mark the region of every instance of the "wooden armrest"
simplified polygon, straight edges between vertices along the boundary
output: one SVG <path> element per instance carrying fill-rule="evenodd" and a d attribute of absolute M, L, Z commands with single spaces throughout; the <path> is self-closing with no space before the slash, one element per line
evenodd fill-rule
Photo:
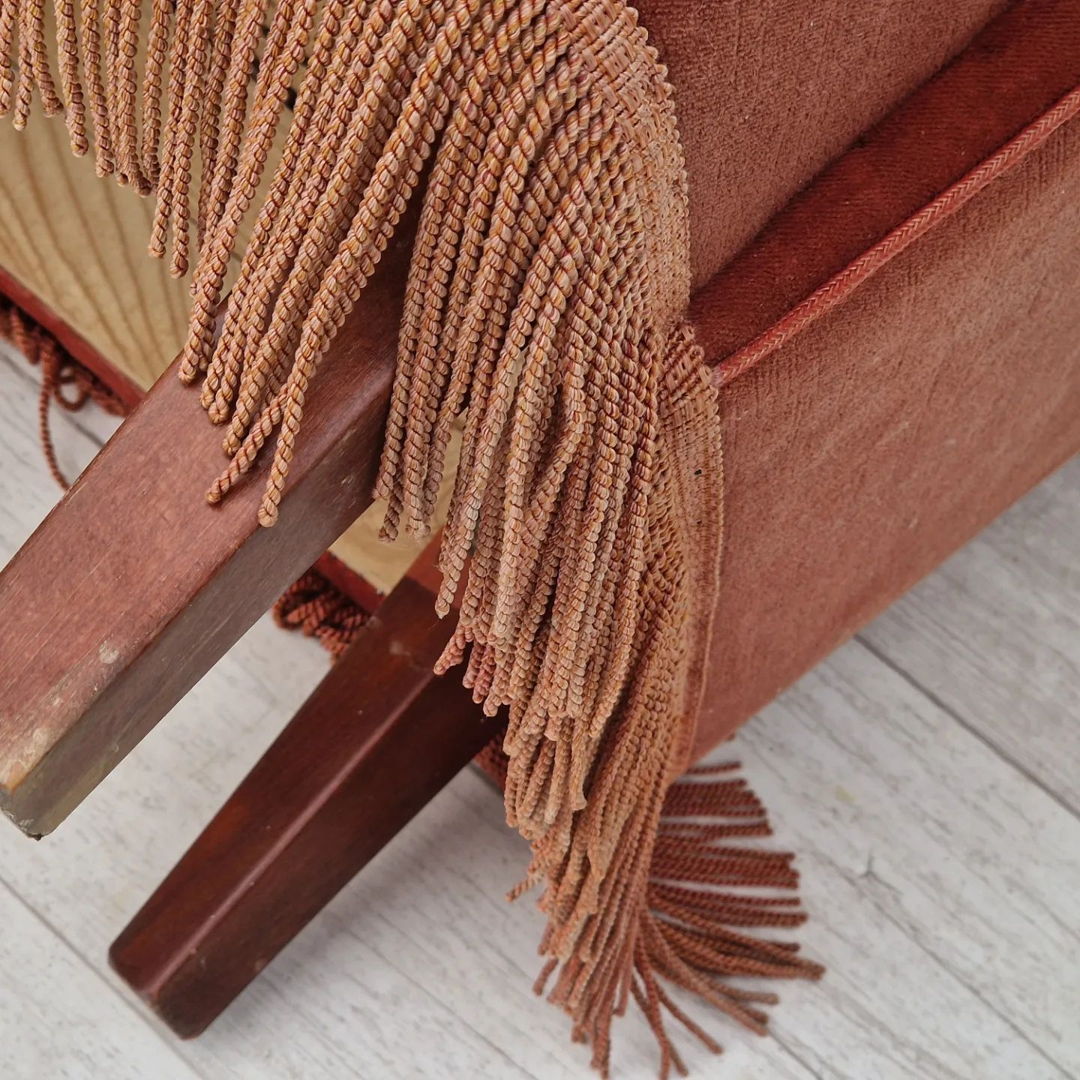
<path fill-rule="evenodd" d="M 219 507 L 208 506 L 204 492 L 225 464 L 221 429 L 212 426 L 200 406 L 198 390 L 182 386 L 170 368 L 0 576 L 0 807 L 30 836 L 52 831 L 271 604 L 369 505 L 393 372 L 406 253 L 400 246 L 367 290 L 338 337 L 314 384 L 276 528 L 260 528 L 255 517 L 268 467 L 266 459 Z"/>

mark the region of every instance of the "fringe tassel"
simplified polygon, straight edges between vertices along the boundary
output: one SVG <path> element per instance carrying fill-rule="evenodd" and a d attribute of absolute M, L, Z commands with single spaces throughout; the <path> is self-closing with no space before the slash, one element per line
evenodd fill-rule
<path fill-rule="evenodd" d="M 54 403 L 70 413 L 80 410 L 88 401 L 92 401 L 109 414 L 119 416 L 127 412 L 124 403 L 94 374 L 68 354 L 55 338 L 12 303 L 0 296 L 0 338 L 8 342 L 33 365 L 37 365 L 42 373 L 38 407 L 39 435 L 50 474 L 63 491 L 71 486 L 59 466 L 50 427 L 50 411 Z"/>
<path fill-rule="evenodd" d="M 723 1047 L 673 1001 L 663 982 L 695 994 L 755 1033 L 765 1034 L 768 1017 L 763 1008 L 779 1003 L 777 994 L 731 985 L 729 978 L 797 979 L 818 980 L 825 968 L 800 956 L 798 944 L 754 935 L 748 931 L 800 928 L 807 920 L 797 894 L 799 880 L 792 853 L 766 851 L 745 841 L 773 835 L 766 811 L 745 780 L 737 776 L 739 762 L 691 768 L 666 793 L 648 873 L 647 902 L 633 956 L 633 974 L 629 992 L 643 1012 L 657 1040 L 661 1055 L 659 1075 L 666 1080 L 673 1069 L 683 1076 L 688 1074 L 664 1020 L 673 1019 L 715 1054 Z M 501 788 L 506 785 L 509 760 L 493 743 L 476 760 Z M 533 988 L 542 995 L 557 965 L 550 960 Z M 596 1062 L 606 1072 L 607 1060 Z"/>
<path fill-rule="evenodd" d="M 760 928 L 788 928 L 802 925 L 806 918 L 796 894 L 798 879 L 791 854 L 767 851 L 731 840 L 772 835 L 765 811 L 743 779 L 699 781 L 689 776 L 668 789 L 649 871 L 646 908 L 634 950 L 631 994 L 644 1013 L 661 1049 L 660 1076 L 666 1080 L 673 1068 L 683 1076 L 688 1073 L 665 1026 L 665 1012 L 716 1054 L 723 1048 L 673 1001 L 660 980 L 695 994 L 755 1033 L 764 1034 L 768 1018 L 763 1007 L 778 1003 L 775 993 L 745 989 L 726 981 L 734 977 L 819 979 L 824 968 L 799 956 L 797 944 L 756 936 L 745 931 Z M 607 1059 L 596 1063 L 606 1072 Z M 749 890 L 768 890 L 764 896 Z"/>
<path fill-rule="evenodd" d="M 306 636 L 315 638 L 336 660 L 345 652 L 369 617 L 367 613 L 315 569 L 311 569 L 289 587 L 275 603 L 272 612 L 276 624 L 283 629 L 298 630 Z"/>
<path fill-rule="evenodd" d="M 181 378 L 202 381 L 202 400 L 231 460 L 207 493 L 211 503 L 225 497 L 273 442 L 259 521 L 274 525 L 313 377 L 415 199 L 421 203 L 401 323 L 398 363 L 376 492 L 387 504 L 384 534 L 428 534 L 454 423 L 465 416 L 460 459 L 440 556 L 439 614 L 458 606 L 458 625 L 438 670 L 466 662 L 465 682 L 488 713 L 508 706 L 506 816 L 533 844 L 526 884 L 543 883 L 551 991 L 606 1072 L 612 1019 L 635 997 L 657 1030 L 667 1064 L 676 1062 L 658 1017 L 678 1014 L 658 985 L 658 975 L 691 987 L 735 1016 L 758 1022 L 745 1000 L 713 989 L 700 972 L 753 964 L 783 974 L 785 954 L 734 943 L 709 907 L 682 926 L 654 914 L 653 864 L 694 849 L 671 868 L 706 865 L 711 833 L 671 837 L 660 819 L 669 788 L 686 763 L 702 689 L 719 558 L 722 483 L 717 406 L 690 329 L 680 324 L 690 296 L 686 181 L 667 76 L 626 0 L 151 0 L 146 30 L 140 0 L 82 0 L 78 35 L 66 0 L 56 0 L 61 82 L 75 151 L 92 137 L 98 171 L 157 196 L 150 251 L 184 274 L 196 232 L 190 333 L 181 357 Z M 47 113 L 60 107 L 43 43 L 41 0 L 0 0 L 0 106 L 22 127 L 36 91 Z M 297 81 L 292 115 L 218 329 L 225 276 Z M 134 57 L 144 33 L 147 46 L 139 108 Z"/>

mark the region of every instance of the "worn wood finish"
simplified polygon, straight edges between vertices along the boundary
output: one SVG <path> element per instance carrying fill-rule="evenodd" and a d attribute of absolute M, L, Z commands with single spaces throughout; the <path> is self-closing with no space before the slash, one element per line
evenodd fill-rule
<path fill-rule="evenodd" d="M 484 717 L 457 680 L 436 680 L 431 670 L 452 630 L 452 622 L 434 616 L 434 595 L 418 581 L 408 578 L 401 582 L 219 813 L 114 944 L 110 956 L 115 968 L 177 1033 L 188 1038 L 202 1032 L 317 912 L 481 749 L 498 730 L 499 721 Z"/>
<path fill-rule="evenodd" d="M 38 105 L 25 132 L 18 132 L 9 124 L 0 124 L 0 280 L 0 290 L 50 330 L 73 355 L 116 387 L 132 407 L 160 376 L 183 343 L 188 325 L 190 279 L 171 278 L 167 261 L 148 257 L 147 248 L 154 208 L 153 199 L 142 199 L 110 178 L 96 178 L 92 155 L 77 159 L 71 153 L 62 119 L 43 117 Z M 393 546 L 378 541 L 382 513 L 376 509 L 359 517 L 333 544 L 334 553 L 383 595 L 401 579 L 423 546 L 405 535 Z M 284 142 L 286 125 L 284 116 L 271 148 L 260 191 L 266 191 Z M 225 283 L 231 283 L 239 265 L 254 213 L 243 219 Z M 450 469 L 436 515 L 444 519 L 453 475 Z M 449 461 L 456 461 L 457 441 L 450 446 Z"/>
<path fill-rule="evenodd" d="M 275 599 L 368 506 L 393 368 L 405 252 L 398 248 L 345 325 L 310 392 L 308 414 L 275 530 L 261 529 L 255 520 L 266 462 L 218 508 L 205 503 L 205 488 L 225 463 L 220 446 L 221 433 L 206 422 L 197 391 L 181 386 L 170 369 L 0 576 L 0 610 L 21 613 L 0 626 L 0 805 L 27 834 L 50 832 Z"/>

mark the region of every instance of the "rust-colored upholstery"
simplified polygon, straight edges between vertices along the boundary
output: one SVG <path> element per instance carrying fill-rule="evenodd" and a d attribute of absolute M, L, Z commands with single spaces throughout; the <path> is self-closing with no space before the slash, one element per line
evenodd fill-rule
<path fill-rule="evenodd" d="M 641 17 L 670 72 L 690 182 L 694 282 L 699 286 L 731 259 L 806 182 L 965 46 L 988 21 L 1008 6 L 1006 0 L 635 0 Z"/>
<path fill-rule="evenodd" d="M 1080 446 L 1080 120 L 1074 119 L 951 215 L 942 215 L 927 232 L 800 332 L 722 387 L 726 492 L 725 554 L 708 698 L 696 744 L 706 752 Z M 639 0 L 640 14 L 672 75 L 690 180 L 696 290 L 691 312 L 710 361 L 725 370 L 749 342 L 781 323 L 795 307 L 978 166 L 1080 83 L 1080 0 L 886 0 L 868 5 L 841 0 Z M 52 312 L 25 304 L 62 335 L 77 321 L 57 296 Z M 93 356 L 74 336 L 64 342 L 82 357 Z"/>
<path fill-rule="evenodd" d="M 1080 448 L 1080 122 L 1074 119 L 1012 173 L 898 258 L 841 307 L 729 386 L 725 392 L 727 495 L 726 559 L 706 712 L 701 721 L 698 746 L 704 752 L 862 625 Z"/>
<path fill-rule="evenodd" d="M 707 751 L 1080 447 L 1080 116 L 1075 116 L 952 213 L 930 214 L 928 230 L 823 314 L 724 385 L 726 547 L 707 702 L 698 733 L 698 751 Z M 845 154 L 695 298 L 695 313 L 706 350 L 721 369 L 748 340 L 760 336 L 821 285 L 940 195 L 1041 117 L 1080 82 L 1080 4 L 1073 0 L 1039 0 L 1018 6 L 986 31 L 956 63 Z"/>

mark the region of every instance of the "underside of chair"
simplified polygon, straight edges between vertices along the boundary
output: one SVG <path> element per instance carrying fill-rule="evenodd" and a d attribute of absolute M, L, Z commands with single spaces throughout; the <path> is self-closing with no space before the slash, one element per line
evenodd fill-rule
<path fill-rule="evenodd" d="M 1080 252 L 1080 4 L 1073 0 L 853 5 L 837 0 L 813 8 L 791 0 L 732 5 L 721 21 L 706 1 L 644 0 L 640 15 L 669 70 L 689 178 L 693 294 L 689 311 L 719 396 L 724 453 L 724 555 L 704 697 L 690 757 L 699 758 L 1080 447 Z M 164 371 L 183 334 L 183 289 L 135 252 L 142 244 L 150 206 L 86 178 L 88 162 L 67 159 L 62 127 L 48 120 L 22 135 L 0 130 L 0 154 L 80 194 L 58 229 L 51 206 L 9 178 L 0 178 L 0 285 L 79 359 L 143 403 L 0 579 L 0 601 L 28 612 L 0 630 L 4 727 L 0 732 L 0 791 L 6 807 L 27 831 L 45 833 L 64 817 L 282 590 L 368 507 L 391 384 L 410 237 L 407 230 L 356 306 L 315 381 L 275 530 L 254 524 L 266 465 L 212 511 L 201 501 L 207 477 L 220 469 L 219 435 L 205 422 L 196 395 Z M 376 541 L 376 518 L 365 515 L 333 548 L 347 567 L 337 580 L 370 607 L 376 594 L 400 597 L 420 544 L 388 559 Z M 110 309 L 61 236 L 93 233 L 103 220 L 115 221 L 109 264 L 132 267 L 114 279 L 124 296 Z M 137 932 L 128 939 L 131 978 L 150 970 L 153 995 L 187 1006 L 198 997 L 196 964 L 173 985 Z M 41 235 L 65 255 L 59 272 L 32 238 Z M 154 926 L 173 891 L 166 887 L 144 916 Z M 206 939 L 207 954 L 222 962 L 229 935 Z M 307 911 L 267 948 L 271 956 L 311 914 Z M 410 692 L 437 696 L 435 677 L 425 674 Z M 462 762 L 478 748 L 472 736 L 455 747 Z M 68 569 L 62 582 L 48 575 L 62 552 Z M 214 1015 L 247 981 L 241 979 L 210 1010 Z M 176 1020 L 194 1030 L 209 1017 Z M 59 622 L 73 606 L 85 616 Z"/>

